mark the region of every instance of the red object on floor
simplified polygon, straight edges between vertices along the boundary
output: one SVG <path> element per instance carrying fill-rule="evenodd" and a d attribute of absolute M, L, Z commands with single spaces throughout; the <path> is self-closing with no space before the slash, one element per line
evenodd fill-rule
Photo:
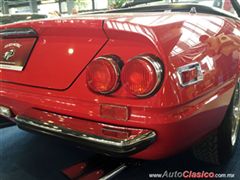
<path fill-rule="evenodd" d="M 63 170 L 63 174 L 71 180 L 97 180 L 105 176 L 122 166 L 123 162 L 125 163 L 125 160 L 123 159 L 119 159 L 117 160 L 113 158 L 114 159 L 104 156 L 97 156 L 99 155 L 92 157 L 85 161 L 83 161 L 70 167 Z"/>
<path fill-rule="evenodd" d="M 85 175 L 78 178 L 77 180 L 97 180 L 101 178 L 105 173 L 104 170 L 100 169 L 98 169 L 96 170 L 91 172 Z"/>
<path fill-rule="evenodd" d="M 82 175 L 87 165 L 86 163 L 80 163 L 75 165 L 74 165 L 64 170 L 63 169 L 63 174 L 69 178 L 70 179 L 76 179 Z"/>

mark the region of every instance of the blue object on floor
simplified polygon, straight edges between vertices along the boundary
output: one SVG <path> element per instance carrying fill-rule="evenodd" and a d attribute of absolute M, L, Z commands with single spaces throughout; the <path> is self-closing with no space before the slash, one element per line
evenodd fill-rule
<path fill-rule="evenodd" d="M 44 180 L 50 180 L 54 179 L 61 180 L 67 179 L 62 175 L 61 170 L 85 160 L 94 155 L 93 153 L 79 149 L 61 140 L 53 138 L 47 136 L 37 135 L 23 131 L 15 126 L 11 127 L 0 129 L 0 180 Z M 240 179 L 240 147 L 238 146 L 237 152 L 227 165 L 218 167 L 205 164 L 196 160 L 187 152 L 164 160 L 152 161 L 143 161 L 141 166 L 134 166 L 127 169 L 122 173 L 113 179 L 131 179 L 132 176 L 135 179 L 149 179 L 149 173 L 163 173 L 166 171 L 170 172 L 187 170 L 198 171 L 212 171 L 216 173 L 234 173 L 236 179 Z"/>

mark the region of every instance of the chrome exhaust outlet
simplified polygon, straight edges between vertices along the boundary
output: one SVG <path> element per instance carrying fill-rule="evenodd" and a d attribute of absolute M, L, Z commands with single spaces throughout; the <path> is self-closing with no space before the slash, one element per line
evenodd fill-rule
<path fill-rule="evenodd" d="M 125 164 L 123 164 L 121 165 L 112 171 L 108 174 L 100 178 L 100 180 L 107 180 L 111 179 L 116 176 L 125 169 L 127 168 L 127 165 Z"/>

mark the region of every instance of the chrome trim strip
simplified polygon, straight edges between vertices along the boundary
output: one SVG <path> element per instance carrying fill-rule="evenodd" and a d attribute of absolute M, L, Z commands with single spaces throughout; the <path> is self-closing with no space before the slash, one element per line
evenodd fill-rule
<path fill-rule="evenodd" d="M 139 97 L 146 97 L 150 95 L 158 88 L 161 83 L 163 79 L 163 65 L 159 62 L 161 61 L 156 58 L 158 57 L 154 57 L 150 55 L 141 55 L 134 57 L 135 58 L 129 60 L 128 62 L 135 60 L 141 59 L 149 62 L 153 67 L 155 71 L 157 78 L 157 79 L 156 83 L 154 87 L 149 93 L 141 95 L 136 96 Z"/>
<path fill-rule="evenodd" d="M 127 165 L 125 164 L 120 165 L 118 168 L 117 168 L 112 171 L 108 174 L 100 178 L 99 180 L 107 180 L 111 179 L 116 176 L 125 169 L 127 168 Z"/>
<path fill-rule="evenodd" d="M 0 105 L 0 115 L 4 117 L 11 118 L 13 115 L 11 109 L 5 106 Z"/>
<path fill-rule="evenodd" d="M 24 117 L 19 116 L 15 116 L 15 121 L 20 124 L 27 125 L 34 127 L 36 127 L 40 129 L 69 136 L 90 142 L 97 143 L 103 145 L 112 146 L 118 148 L 122 148 L 129 147 L 143 143 L 152 139 L 155 139 L 156 135 L 155 131 L 150 131 L 147 133 L 140 135 L 134 139 L 126 140 L 128 139 L 122 140 L 117 140 L 109 139 L 93 135 L 91 135 L 76 131 L 66 128 L 58 126 L 57 125 L 39 121 Z"/>
<path fill-rule="evenodd" d="M 120 70 L 121 72 L 120 64 L 117 62 L 122 60 L 118 59 L 120 60 L 117 60 L 116 57 L 110 55 L 108 56 L 101 56 L 93 60 L 92 62 L 97 61 L 101 61 L 105 60 L 109 62 L 113 68 L 115 72 L 117 79 L 116 77 L 116 81 L 114 85 L 111 90 L 103 92 L 98 92 L 96 93 L 105 94 L 109 94 L 113 92 L 119 87 L 120 83 Z"/>
<path fill-rule="evenodd" d="M 12 29 L 8 29 L 0 30 L 0 38 L 15 38 L 30 37 L 37 37 L 37 35 L 36 31 L 35 31 L 31 28 L 10 28 Z"/>
<path fill-rule="evenodd" d="M 24 67 L 23 66 L 19 66 L 11 65 L 0 64 L 0 69 L 13 70 L 18 71 L 22 71 Z"/>
<path fill-rule="evenodd" d="M 177 75 L 179 82 L 182 87 L 186 87 L 192 85 L 193 85 L 203 80 L 204 78 L 204 76 L 203 72 L 204 72 L 201 67 L 200 63 L 196 62 L 192 63 L 182 66 L 177 69 Z M 197 72 L 197 78 L 195 79 L 193 79 L 188 82 L 183 82 L 182 75 L 182 73 L 187 72 L 194 70 L 194 68 Z"/>

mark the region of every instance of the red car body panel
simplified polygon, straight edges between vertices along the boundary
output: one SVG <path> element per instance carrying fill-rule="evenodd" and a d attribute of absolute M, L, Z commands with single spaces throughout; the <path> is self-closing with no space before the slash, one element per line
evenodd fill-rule
<path fill-rule="evenodd" d="M 237 36 L 240 27 L 235 20 L 226 17 L 200 14 L 193 15 L 188 13 L 137 13 L 133 14 L 116 14 L 104 15 L 100 18 L 95 15 L 82 16 L 74 19 L 68 19 L 46 20 L 2 26 L 1 29 L 7 29 L 19 27 L 31 27 L 38 33 L 38 41 L 24 70 L 20 72 L 0 69 L 0 105 L 8 107 L 12 110 L 14 115 L 22 115 L 48 122 L 38 115 L 46 111 L 60 115 L 54 119 L 54 124 L 77 131 L 83 127 L 85 121 L 108 124 L 121 127 L 149 129 L 156 133 L 156 140 L 147 148 L 130 156 L 135 158 L 148 159 L 159 159 L 175 154 L 189 147 L 220 125 L 230 102 L 239 73 L 239 55 L 233 51 L 227 55 L 220 51 L 212 51 L 205 43 L 200 41 L 201 36 L 216 37 L 222 34 L 226 35 Z M 147 53 L 156 55 L 162 60 L 164 67 L 164 79 L 158 92 L 152 96 L 145 98 L 136 98 L 121 87 L 115 92 L 109 95 L 96 94 L 89 90 L 86 84 L 86 67 L 94 58 L 109 54 L 117 54 L 125 63 L 130 59 L 138 55 Z M 197 62 L 201 65 L 204 72 L 204 80 L 196 84 L 186 87 L 181 87 L 176 73 L 178 68 L 193 62 Z M 100 114 L 100 107 L 103 103 L 127 107 L 129 111 L 128 121 L 123 121 L 114 119 L 102 118 Z M 74 117 L 74 120 L 64 121 L 60 116 Z M 69 48 L 73 49 L 74 53 L 68 53 Z M 92 132 L 96 135 L 100 135 L 99 132 Z"/>
<path fill-rule="evenodd" d="M 31 23 L 31 27 L 37 31 L 38 35 L 38 41 L 34 49 L 34 53 L 31 55 L 31 59 L 26 67 L 19 77 L 19 72 L 13 71 L 4 71 L 5 81 L 20 84 L 59 90 L 67 89 L 78 75 L 95 55 L 107 40 L 107 38 L 102 29 L 102 20 L 88 20 L 87 23 L 83 20 L 68 20 L 64 21 L 58 20 L 60 21 Z M 20 27 L 30 27 L 27 23 Z M 48 82 L 47 80 L 43 77 L 48 77 Z M 21 42 L 20 38 L 17 42 Z M 70 52 L 74 49 L 74 53 Z M 63 78 L 56 78 L 61 76 Z"/>

